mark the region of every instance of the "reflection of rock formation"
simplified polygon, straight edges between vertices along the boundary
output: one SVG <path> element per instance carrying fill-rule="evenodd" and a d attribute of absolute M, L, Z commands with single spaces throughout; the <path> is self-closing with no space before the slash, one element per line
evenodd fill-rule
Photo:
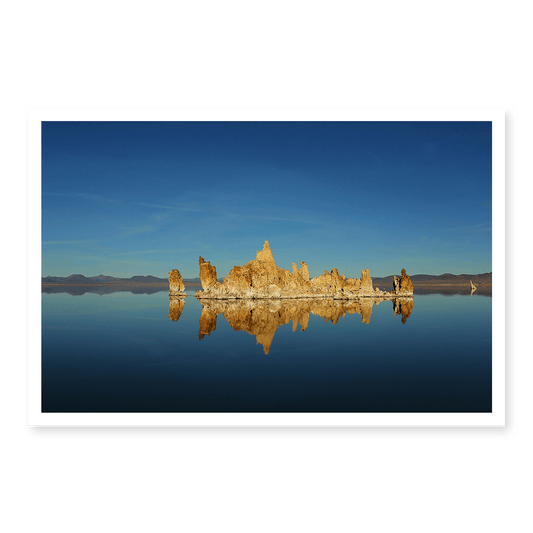
<path fill-rule="evenodd" d="M 345 301 L 327 299 L 317 300 L 312 300 L 311 313 L 324 319 L 325 323 L 331 320 L 332 324 L 336 324 L 340 318 L 346 315 L 357 314 L 361 315 L 361 322 L 369 325 L 374 303 L 377 305 L 384 299 L 370 298 L 372 299 L 364 298 L 366 299 Z"/>
<path fill-rule="evenodd" d="M 210 333 L 216 329 L 217 315 L 222 311 L 218 311 L 207 306 L 203 306 L 200 318 L 200 323 L 199 340 L 203 339 L 205 335 L 210 335 Z"/>
<path fill-rule="evenodd" d="M 185 297 L 187 296 L 185 292 L 185 286 L 182 277 L 180 273 L 177 269 L 173 269 L 169 274 L 169 296 L 176 296 Z"/>
<path fill-rule="evenodd" d="M 341 276 L 335 268 L 330 272 L 326 271 L 321 275 L 310 279 L 307 265 L 302 261 L 299 269 L 293 262 L 292 272 L 277 267 L 268 243 L 266 240 L 263 249 L 257 252 L 256 259 L 243 266 L 235 266 L 221 284 L 217 281 L 216 268 L 200 256 L 199 260 L 202 289 L 194 295 L 198 298 L 232 299 L 324 298 L 328 297 L 336 299 L 352 299 L 364 297 L 391 297 L 395 295 L 413 295 L 413 286 L 404 268 L 401 279 L 395 278 L 393 292 L 385 292 L 373 288 L 369 270 L 363 270 L 360 278 L 348 278 Z"/>
<path fill-rule="evenodd" d="M 360 314 L 362 323 L 369 324 L 374 304 L 378 304 L 384 299 L 367 298 L 356 300 L 340 300 L 321 298 L 322 299 L 258 300 L 237 300 L 201 299 L 202 309 L 200 321 L 200 340 L 216 329 L 217 315 L 222 314 L 232 328 L 237 331 L 244 331 L 256 336 L 257 343 L 262 345 L 264 352 L 268 354 L 275 333 L 278 327 L 287 324 L 292 321 L 292 330 L 296 331 L 300 325 L 300 331 L 305 331 L 308 326 L 310 313 L 323 318 L 325 322 L 337 323 L 342 316 L 353 314 Z M 404 324 L 412 309 L 412 298 L 393 299 L 395 314 L 402 314 Z"/>
<path fill-rule="evenodd" d="M 181 315 L 185 302 L 184 298 L 179 298 L 171 297 L 169 301 L 169 318 L 173 321 L 178 321 Z"/>
<path fill-rule="evenodd" d="M 401 314 L 402 316 L 402 323 L 405 324 L 407 319 L 410 315 L 413 307 L 413 298 L 396 298 L 392 300 L 394 313 L 395 316 Z"/>

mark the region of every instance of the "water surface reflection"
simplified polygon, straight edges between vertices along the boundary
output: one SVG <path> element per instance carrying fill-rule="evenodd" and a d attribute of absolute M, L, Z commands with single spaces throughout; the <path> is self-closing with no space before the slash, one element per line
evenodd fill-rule
<path fill-rule="evenodd" d="M 218 315 L 222 314 L 231 327 L 236 331 L 244 331 L 256 336 L 257 343 L 262 345 L 264 352 L 268 354 L 276 331 L 279 327 L 292 321 L 292 331 L 296 331 L 300 325 L 300 331 L 304 331 L 308 328 L 310 314 L 323 318 L 325 322 L 337 323 L 342 316 L 360 314 L 362 323 L 369 324 L 371 317 L 373 306 L 385 301 L 392 302 L 394 315 L 401 315 L 403 325 L 413 310 L 413 298 L 382 299 L 366 298 L 357 300 L 309 299 L 274 300 L 200 300 L 202 307 L 200 319 L 199 341 L 216 329 Z M 171 301 L 171 307 L 177 305 Z M 181 303 L 180 313 L 183 308 Z M 169 308 L 169 318 L 171 313 Z"/>
<path fill-rule="evenodd" d="M 185 303 L 185 299 L 176 297 L 170 297 L 169 304 L 169 318 L 173 321 L 178 321 L 182 313 Z"/>
<path fill-rule="evenodd" d="M 363 300 L 201 301 L 194 298 L 191 290 L 186 298 L 169 299 L 168 291 L 151 295 L 122 292 L 102 295 L 42 294 L 42 412 L 155 412 L 330 412 L 490 412 L 492 407 L 492 305 L 490 297 L 479 296 L 480 288 L 470 297 L 469 293 L 444 296 L 440 294 L 415 295 L 412 300 Z"/>

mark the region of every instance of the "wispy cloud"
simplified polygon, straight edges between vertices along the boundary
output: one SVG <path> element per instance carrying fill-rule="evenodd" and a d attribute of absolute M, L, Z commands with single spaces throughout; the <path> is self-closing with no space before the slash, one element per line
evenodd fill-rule
<path fill-rule="evenodd" d="M 56 196 L 77 197 L 82 198 L 102 203 L 106 203 L 121 204 L 120 200 L 109 199 L 99 195 L 94 195 L 82 193 L 61 193 L 43 192 L 42 195 L 52 196 Z"/>
<path fill-rule="evenodd" d="M 64 244 L 71 245 L 93 243 L 102 242 L 102 240 L 67 240 L 63 241 L 45 241 L 41 243 L 44 245 L 66 245 Z"/>
<path fill-rule="evenodd" d="M 77 195 L 86 199 L 93 200 L 99 202 L 111 203 L 116 204 L 121 204 L 121 201 L 107 198 L 97 195 L 93 195 L 81 194 L 81 193 Z"/>
<path fill-rule="evenodd" d="M 177 206 L 168 206 L 156 204 L 152 204 L 140 202 L 136 202 L 135 204 L 138 205 L 162 209 L 180 210 L 187 211 L 191 211 L 202 212 L 205 210 L 201 209 L 191 208 L 187 207 Z"/>
<path fill-rule="evenodd" d="M 181 253 L 191 251 L 196 251 L 196 249 L 192 250 L 186 250 L 182 249 L 178 250 L 158 249 L 160 250 L 141 250 L 122 252 L 111 254 L 112 257 L 116 257 L 133 255 L 142 254 L 152 254 L 163 253 L 167 254 L 176 253 Z"/>
<path fill-rule="evenodd" d="M 238 213 L 231 213 L 225 212 L 220 214 L 224 216 L 239 218 L 249 218 L 265 220 L 297 223 L 314 224 L 319 225 L 323 225 L 323 223 L 315 220 L 304 220 L 292 218 L 273 217 L 253 215 L 249 215 Z"/>
<path fill-rule="evenodd" d="M 240 213 L 236 213 L 219 210 L 214 207 L 207 209 L 201 209 L 188 207 L 163 205 L 140 202 L 136 202 L 136 205 L 163 209 L 184 211 L 207 212 L 211 215 L 215 215 L 232 218 L 248 218 L 273 221 L 313 224 L 321 225 L 322 223 L 315 220 L 305 220 L 294 218 L 279 217 L 255 215 L 251 215 Z M 243 205 L 247 205 L 247 202 L 243 202 Z"/>
<path fill-rule="evenodd" d="M 154 226 L 146 225 L 142 225 L 134 227 L 133 227 L 128 230 L 125 232 L 117 236 L 119 238 L 135 235 L 145 233 L 153 232 L 157 230 L 158 229 Z"/>
<path fill-rule="evenodd" d="M 491 231 L 491 226 L 485 223 L 481 223 L 479 224 L 449 228 L 446 230 L 451 231 L 471 232 L 474 231 Z"/>

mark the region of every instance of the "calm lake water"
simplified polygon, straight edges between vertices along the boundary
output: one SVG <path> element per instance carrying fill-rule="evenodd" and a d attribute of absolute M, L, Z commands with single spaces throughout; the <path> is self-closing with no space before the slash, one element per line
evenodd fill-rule
<path fill-rule="evenodd" d="M 411 303 L 385 301 L 341 304 L 332 300 L 241 303 L 197 301 L 189 290 L 187 299 L 169 301 L 167 291 L 146 294 L 119 292 L 73 295 L 66 293 L 42 294 L 42 412 L 490 412 L 492 382 L 491 297 L 483 295 L 415 294 Z"/>

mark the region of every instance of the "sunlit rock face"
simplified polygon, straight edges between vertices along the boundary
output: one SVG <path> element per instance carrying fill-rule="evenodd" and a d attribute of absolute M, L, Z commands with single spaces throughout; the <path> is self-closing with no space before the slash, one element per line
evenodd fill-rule
<path fill-rule="evenodd" d="M 200 278 L 203 290 L 210 290 L 216 288 L 220 285 L 217 280 L 216 267 L 212 266 L 208 261 L 206 262 L 200 255 L 199 259 L 200 273 Z"/>
<path fill-rule="evenodd" d="M 178 321 L 182 313 L 185 302 L 186 301 L 182 298 L 171 297 L 169 303 L 169 318 L 173 321 Z"/>
<path fill-rule="evenodd" d="M 279 327 L 292 322 L 292 331 L 305 331 L 309 325 L 310 314 L 323 318 L 325 322 L 337 324 L 340 319 L 348 315 L 360 315 L 362 323 L 369 325 L 372 313 L 373 305 L 377 305 L 386 299 L 370 298 L 355 300 L 340 300 L 322 298 L 318 299 L 295 299 L 287 300 L 277 299 L 273 300 L 263 299 L 255 300 L 249 299 L 235 300 L 201 299 L 202 308 L 199 337 L 200 341 L 216 329 L 218 315 L 222 314 L 232 328 L 236 331 L 244 331 L 256 337 L 256 343 L 262 345 L 264 352 L 268 354 L 276 331 Z M 402 320 L 404 324 L 412 309 L 412 299 L 405 298 L 393 300 L 393 306 L 394 314 L 402 314 Z"/>
<path fill-rule="evenodd" d="M 365 270 L 361 271 L 361 285 L 360 290 L 363 291 L 371 292 L 374 290 L 372 284 L 372 280 L 370 276 L 370 272 L 368 268 Z"/>
<path fill-rule="evenodd" d="M 265 241 L 263 249 L 257 252 L 255 259 L 242 266 L 235 266 L 221 284 L 217 280 L 215 267 L 201 257 L 199 258 L 200 276 L 203 290 L 194 294 L 198 298 L 229 299 L 272 299 L 295 298 L 319 298 L 352 299 L 367 297 L 373 298 L 412 295 L 414 290 L 411 281 L 403 269 L 401 280 L 395 279 L 393 292 L 385 292 L 373 287 L 369 269 L 361 270 L 361 278 L 347 278 L 334 268 L 317 277 L 310 279 L 307 264 L 303 261 L 300 268 L 293 262 L 291 271 L 277 267 L 268 241 Z"/>
<path fill-rule="evenodd" d="M 407 274 L 405 269 L 402 269 L 402 277 L 398 278 L 394 275 L 393 286 L 393 294 L 401 296 L 409 296 L 413 294 L 413 286 L 412 282 L 410 278 Z"/>
<path fill-rule="evenodd" d="M 169 294 L 172 298 L 174 296 L 185 297 L 187 296 L 185 292 L 185 286 L 182 277 L 180 273 L 177 269 L 173 269 L 169 274 Z"/>

